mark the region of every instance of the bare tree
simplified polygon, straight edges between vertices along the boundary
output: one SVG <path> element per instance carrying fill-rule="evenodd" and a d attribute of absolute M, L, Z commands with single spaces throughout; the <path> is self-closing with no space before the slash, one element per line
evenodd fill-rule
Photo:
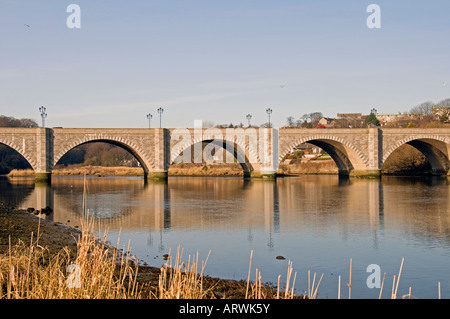
<path fill-rule="evenodd" d="M 202 127 L 205 128 L 214 128 L 215 126 L 214 122 L 209 120 L 206 120 L 202 122 Z"/>
<path fill-rule="evenodd" d="M 320 112 L 312 112 L 314 113 L 310 113 L 309 116 L 311 120 L 311 122 L 313 125 L 313 126 L 317 125 L 320 120 L 323 116 L 324 115 Z"/>
<path fill-rule="evenodd" d="M 303 121 L 303 122 L 307 122 L 310 118 L 310 115 L 308 114 L 303 114 L 301 118 Z"/>
<path fill-rule="evenodd" d="M 433 107 L 433 102 L 429 101 L 422 103 L 412 108 L 411 107 L 410 113 L 413 114 L 421 116 L 427 116 L 432 115 Z"/>
<path fill-rule="evenodd" d="M 449 107 L 450 105 L 450 98 L 446 98 L 448 99 L 445 99 L 436 104 L 436 106 L 440 106 Z"/>
<path fill-rule="evenodd" d="M 15 119 L 17 118 L 1 115 L 0 116 L 0 127 L 38 127 L 38 126 L 37 122 L 31 119 L 23 118 L 25 119 Z"/>
<path fill-rule="evenodd" d="M 288 118 L 287 116 L 287 125 L 290 127 L 294 127 L 295 125 L 294 117 L 293 116 L 289 116 Z"/>

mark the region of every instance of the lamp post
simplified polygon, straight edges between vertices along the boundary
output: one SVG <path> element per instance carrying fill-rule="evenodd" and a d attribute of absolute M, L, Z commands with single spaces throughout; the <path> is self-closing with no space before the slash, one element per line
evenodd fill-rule
<path fill-rule="evenodd" d="M 371 113 L 377 115 L 377 111 L 374 107 L 371 111 Z"/>
<path fill-rule="evenodd" d="M 41 113 L 42 123 L 42 127 L 45 127 L 45 118 L 47 117 L 46 108 L 43 106 L 42 105 L 39 109 L 40 113 Z"/>
<path fill-rule="evenodd" d="M 252 115 L 251 114 L 247 114 L 246 117 L 248 121 L 248 127 L 250 127 L 250 121 L 252 117 Z"/>
<path fill-rule="evenodd" d="M 161 122 L 162 112 L 163 114 L 164 110 L 162 107 L 159 107 L 157 110 L 158 114 L 159 112 L 160 122 L 160 128 L 162 127 Z"/>
<path fill-rule="evenodd" d="M 267 115 L 268 113 L 269 127 L 271 127 L 270 117 L 272 113 L 272 109 L 271 108 L 267 108 L 266 111 Z"/>
<path fill-rule="evenodd" d="M 147 113 L 147 117 L 149 121 L 149 128 L 151 128 L 151 124 L 152 114 L 149 113 L 148 115 Z"/>

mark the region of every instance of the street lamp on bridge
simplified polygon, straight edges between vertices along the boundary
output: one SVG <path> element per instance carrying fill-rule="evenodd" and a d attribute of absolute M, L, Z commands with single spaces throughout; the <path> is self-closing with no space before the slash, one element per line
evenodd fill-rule
<path fill-rule="evenodd" d="M 252 115 L 251 114 L 247 114 L 246 117 L 248 121 L 248 125 L 250 128 L 250 121 L 252 117 Z"/>
<path fill-rule="evenodd" d="M 159 107 L 157 110 L 158 114 L 159 112 L 160 122 L 160 128 L 162 127 L 161 122 L 162 112 L 163 114 L 164 110 L 162 107 Z"/>
<path fill-rule="evenodd" d="M 45 118 L 47 117 L 46 108 L 43 106 L 42 105 L 39 109 L 40 113 L 41 113 L 42 123 L 42 127 L 45 127 Z"/>
<path fill-rule="evenodd" d="M 270 117 L 272 113 L 272 109 L 271 108 L 267 108 L 266 111 L 266 112 L 268 115 L 269 127 L 271 127 Z"/>
<path fill-rule="evenodd" d="M 150 114 L 147 114 L 147 118 L 149 121 L 149 128 L 151 128 L 151 124 L 152 114 L 148 113 Z"/>

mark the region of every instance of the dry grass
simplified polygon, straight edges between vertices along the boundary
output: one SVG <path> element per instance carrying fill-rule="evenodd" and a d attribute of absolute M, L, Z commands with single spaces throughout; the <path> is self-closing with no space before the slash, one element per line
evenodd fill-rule
<path fill-rule="evenodd" d="M 202 262 L 201 273 L 198 272 L 199 261 L 198 258 L 198 253 L 193 257 L 189 256 L 187 264 L 182 260 L 183 250 L 178 247 L 174 265 L 172 265 L 172 259 L 169 252 L 168 262 L 161 268 L 161 273 L 159 277 L 158 290 L 155 297 L 161 299 L 202 299 L 206 298 L 208 291 L 203 289 L 204 270 L 206 265 L 207 260 Z"/>
<path fill-rule="evenodd" d="M 67 166 L 56 166 L 52 173 L 54 175 L 86 175 L 109 176 L 140 176 L 144 174 L 143 168 L 137 167 L 133 167 L 121 166 L 115 167 L 93 166 L 71 165 Z"/>
<path fill-rule="evenodd" d="M 8 172 L 8 177 L 23 177 L 34 176 L 34 170 L 30 169 L 13 169 L 9 174 Z"/>
<path fill-rule="evenodd" d="M 166 264 L 161 267 L 157 286 L 149 289 L 143 289 L 144 285 L 138 279 L 139 263 L 137 258 L 129 253 L 129 248 L 126 253 L 121 253 L 118 249 L 108 246 L 105 235 L 103 239 L 95 238 L 92 231 L 94 224 L 92 219 L 86 217 L 83 222 L 83 231 L 77 242 L 77 248 L 76 257 L 71 257 L 71 252 L 67 247 L 55 254 L 39 244 L 39 235 L 31 234 L 29 246 L 20 241 L 14 246 L 10 245 L 7 253 L 0 256 L 0 299 L 139 299 L 143 298 L 158 299 L 205 299 L 218 297 L 214 291 L 219 283 L 205 285 L 204 281 L 211 280 L 203 275 L 207 260 L 200 263 L 198 253 L 194 256 L 189 256 L 187 262 L 183 262 L 183 250 L 179 248 L 174 259 L 170 255 Z M 277 297 L 272 293 L 268 293 L 269 289 L 261 283 L 261 273 L 256 269 L 256 282 L 247 281 L 247 299 L 285 298 L 294 298 L 294 285 L 289 286 L 290 278 L 284 291 L 279 286 Z M 287 274 L 293 273 L 291 267 Z"/>
<path fill-rule="evenodd" d="M 237 176 L 243 176 L 243 172 L 242 167 L 238 164 L 185 164 L 174 164 L 170 166 L 168 174 L 172 176 L 228 176 L 232 177 Z M 142 176 L 144 173 L 143 169 L 139 167 L 111 167 L 95 166 L 73 165 L 65 166 L 59 165 L 54 168 L 51 174 L 55 175 L 64 176 L 69 175 L 120 176 Z M 19 177 L 34 176 L 34 171 L 30 169 L 21 170 L 15 169 L 8 174 L 9 177 Z"/>
<path fill-rule="evenodd" d="M 173 164 L 169 167 L 168 174 L 172 176 L 232 176 L 230 177 L 239 176 L 243 176 L 243 172 L 242 168 L 240 164 L 226 163 L 221 164 L 189 163 L 180 163 L 178 164 Z"/>
<path fill-rule="evenodd" d="M 285 174 L 289 175 L 292 174 L 296 175 L 311 174 L 338 174 L 338 168 L 333 160 L 316 160 L 306 161 L 294 160 L 294 163 L 290 164 L 280 164 L 278 172 L 281 174 Z"/>
<path fill-rule="evenodd" d="M 134 167 L 113 167 L 91 166 L 86 166 L 72 165 L 67 167 L 63 166 L 56 166 L 52 172 L 53 175 L 85 175 L 108 176 L 140 176 L 144 174 L 142 168 Z M 13 169 L 9 174 L 8 172 L 8 177 L 21 177 L 34 176 L 34 171 L 31 169 L 20 170 L 18 169 Z"/>
<path fill-rule="evenodd" d="M 13 299 L 61 299 L 136 298 L 139 294 L 136 283 L 136 274 L 137 264 L 135 259 L 128 254 L 118 254 L 118 250 L 108 248 L 105 241 L 98 240 L 91 233 L 93 224 L 87 217 L 82 221 L 83 229 L 77 243 L 77 251 L 76 258 L 71 257 L 71 252 L 67 247 L 55 254 L 51 254 L 48 249 L 39 245 L 39 234 L 31 234 L 29 246 L 19 240 L 18 244 L 9 247 L 7 254 L 0 255 L 0 298 Z"/>

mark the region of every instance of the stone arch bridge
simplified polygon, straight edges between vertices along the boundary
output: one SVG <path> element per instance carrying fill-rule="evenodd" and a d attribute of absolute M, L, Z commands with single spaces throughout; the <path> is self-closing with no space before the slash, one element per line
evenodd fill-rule
<path fill-rule="evenodd" d="M 127 150 L 135 156 L 144 170 L 144 176 L 158 179 L 167 177 L 168 168 L 173 162 L 201 160 L 213 154 L 215 149 L 227 149 L 226 161 L 239 162 L 243 169 L 245 177 L 275 177 L 280 161 L 297 145 L 308 142 L 322 148 L 334 159 L 341 175 L 380 175 L 382 165 L 393 151 L 405 144 L 409 144 L 421 151 L 426 156 L 432 167 L 434 175 L 450 175 L 450 128 L 422 129 L 386 129 L 378 128 L 356 129 L 306 129 L 290 128 L 282 129 L 260 128 L 233 128 L 227 129 L 209 128 L 170 129 L 162 128 L 149 129 L 61 128 L 0 128 L 0 142 L 14 149 L 26 159 L 33 169 L 37 180 L 50 180 L 52 169 L 64 155 L 72 149 L 85 143 L 102 141 L 117 145 Z M 202 149 L 202 144 L 207 144 L 208 148 Z"/>

